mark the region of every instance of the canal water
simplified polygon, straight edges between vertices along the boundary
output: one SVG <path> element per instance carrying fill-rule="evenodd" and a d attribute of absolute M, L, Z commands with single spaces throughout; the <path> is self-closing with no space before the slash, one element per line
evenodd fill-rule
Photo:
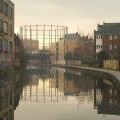
<path fill-rule="evenodd" d="M 40 68 L 34 69 L 29 69 L 22 71 L 22 72 L 10 77 L 5 80 L 2 79 L 0 82 L 0 120 L 120 120 L 120 101 L 118 91 L 115 85 L 109 80 L 105 78 L 97 77 L 95 78 L 84 73 L 67 69 L 47 67 Z"/>

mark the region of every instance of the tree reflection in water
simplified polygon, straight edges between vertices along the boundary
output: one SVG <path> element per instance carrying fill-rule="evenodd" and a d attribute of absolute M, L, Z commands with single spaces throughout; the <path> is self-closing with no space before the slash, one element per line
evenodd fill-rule
<path fill-rule="evenodd" d="M 77 102 L 77 106 L 80 107 L 81 104 L 85 104 L 94 103 L 94 109 L 97 109 L 98 114 L 103 114 L 120 115 L 120 101 L 118 91 L 114 85 L 107 79 L 98 77 L 97 79 L 91 76 L 87 76 L 83 73 L 81 72 L 68 70 L 66 69 L 46 67 L 42 67 L 38 69 L 28 69 L 23 71 L 19 74 L 9 76 L 2 79 L 0 79 L 0 120 L 14 120 L 14 111 L 18 106 L 19 108 L 19 100 L 24 101 L 43 102 L 47 103 L 52 102 L 61 102 L 68 101 L 70 97 L 75 97 Z"/>
<path fill-rule="evenodd" d="M 39 74 L 33 73 L 35 72 L 30 72 L 30 74 L 28 74 L 30 78 L 29 84 L 26 85 L 23 90 L 22 97 L 21 95 L 22 100 L 32 101 L 41 102 L 54 102 L 67 101 L 69 96 L 76 96 L 76 98 L 78 101 L 78 105 L 82 103 L 90 102 L 94 102 L 94 108 L 98 110 L 98 114 L 120 114 L 120 104 L 119 95 L 117 90 L 115 86 L 111 83 L 105 81 L 110 81 L 108 80 L 102 79 L 98 77 L 97 79 L 91 76 L 87 76 L 83 73 L 69 70 L 52 68 L 44 68 L 43 71 L 42 72 L 42 69 L 38 70 L 41 71 Z M 114 110 L 112 113 L 112 111 L 114 107 L 116 108 L 116 113 Z M 105 108 L 106 105 L 108 109 L 105 110 L 106 106 Z"/>

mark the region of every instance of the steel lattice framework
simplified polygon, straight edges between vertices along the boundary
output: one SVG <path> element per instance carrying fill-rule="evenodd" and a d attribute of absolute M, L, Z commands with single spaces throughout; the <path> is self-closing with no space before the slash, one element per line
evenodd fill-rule
<path fill-rule="evenodd" d="M 39 48 L 42 49 L 47 49 L 49 50 L 52 43 L 54 43 L 60 40 L 60 38 L 64 37 L 68 32 L 68 27 L 64 26 L 56 25 L 25 25 L 27 26 L 22 26 L 20 29 L 20 35 L 22 40 L 26 40 L 24 39 L 31 40 L 38 40 L 39 42 Z"/>

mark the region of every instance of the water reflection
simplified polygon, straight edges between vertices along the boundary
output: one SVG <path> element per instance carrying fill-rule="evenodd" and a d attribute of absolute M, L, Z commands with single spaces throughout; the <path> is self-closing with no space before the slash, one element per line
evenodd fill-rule
<path fill-rule="evenodd" d="M 112 83 L 105 79 L 102 79 L 102 81 L 99 81 L 97 86 L 95 87 L 98 88 L 101 90 L 101 99 L 100 99 L 95 96 L 95 100 L 94 99 L 95 103 L 95 106 L 97 106 L 98 112 L 98 114 L 109 114 L 120 115 L 120 95 L 119 95 L 117 90 L 116 88 Z M 97 89 L 93 90 L 95 91 L 95 95 L 96 95 L 96 93 Z"/>
<path fill-rule="evenodd" d="M 57 73 L 53 74 L 53 72 L 50 67 L 49 69 L 48 66 L 45 70 L 45 68 L 43 68 L 38 71 L 32 70 L 32 72 L 30 71 L 25 72 L 28 73 L 25 75 L 29 78 L 29 82 L 28 84 L 24 86 L 23 91 L 21 98 L 21 100 L 26 101 L 43 102 L 49 102 L 49 101 L 53 102 L 57 102 L 61 99 L 62 101 L 64 87 L 63 84 L 64 86 L 63 82 L 65 81 L 59 81 L 58 79 L 57 75 L 58 75 Z M 56 77 L 57 77 L 57 79 L 55 79 Z"/>
<path fill-rule="evenodd" d="M 70 70 L 61 69 L 51 68 L 47 68 L 45 73 L 45 68 L 44 71 L 42 74 L 34 74 L 35 71 L 29 74 L 28 72 L 30 83 L 23 87 L 23 92 L 21 96 L 21 100 L 24 101 L 44 102 L 56 102 L 69 101 L 69 97 L 72 96 L 77 100 L 76 103 L 79 108 L 81 104 L 85 104 L 94 103 L 94 109 L 97 109 L 99 115 L 100 114 L 111 114 L 120 115 L 120 101 L 117 89 L 116 88 L 110 81 L 104 78 L 105 79 L 100 79 L 98 78 L 97 80 L 91 76 L 85 76 L 84 73 L 74 71 Z M 49 72 L 46 71 L 51 71 Z"/>
<path fill-rule="evenodd" d="M 2 79 L 0 79 L 0 120 L 13 120 L 14 118 L 14 82 L 13 78 L 12 80 L 13 76 L 8 76 Z"/>
<path fill-rule="evenodd" d="M 0 78 L 0 120 L 14 120 L 14 112 L 18 106 L 19 104 L 20 98 L 23 88 L 24 83 L 21 78 L 20 74 L 13 74 L 9 75 L 4 77 L 5 78 Z"/>
<path fill-rule="evenodd" d="M 53 115 L 55 118 L 55 114 L 56 112 L 56 117 L 59 117 L 61 111 L 65 114 L 66 110 L 71 116 L 71 117 L 67 117 L 70 115 L 66 115 L 65 118 L 60 119 L 62 120 L 67 119 L 72 120 L 72 115 L 72 114 L 76 113 L 76 116 L 73 115 L 76 120 L 82 119 L 82 115 L 86 114 L 86 112 L 82 112 L 86 107 L 89 111 L 87 112 L 88 116 L 89 117 L 84 120 L 90 120 L 91 113 L 92 115 L 93 113 L 91 120 L 94 118 L 97 120 L 98 119 L 103 119 L 98 116 L 95 115 L 113 115 L 113 116 L 109 116 L 109 119 L 114 119 L 115 115 L 120 115 L 120 96 L 118 93 L 118 91 L 115 86 L 108 79 L 99 77 L 97 79 L 91 76 L 87 76 L 83 73 L 82 72 L 78 72 L 66 69 L 60 69 L 49 67 L 41 67 L 43 68 L 35 69 L 28 69 L 23 71 L 19 74 L 9 76 L 4 78 L 5 79 L 0 79 L 0 120 L 14 120 L 14 112 L 16 109 L 15 116 L 15 120 L 23 120 L 30 119 L 32 120 L 32 114 L 26 117 L 20 113 L 26 109 L 29 114 L 29 108 L 26 108 L 26 104 L 33 107 L 37 102 L 39 106 L 40 105 L 44 105 L 44 107 L 45 111 L 44 111 L 42 107 L 39 111 L 39 112 L 36 110 L 35 113 L 38 113 L 41 112 L 43 116 L 42 116 L 44 120 L 48 119 L 46 114 L 45 116 L 43 112 L 48 111 L 49 120 L 56 120 L 58 119 L 53 119 Z M 74 108 L 72 104 L 76 104 L 77 112 Z M 116 116 L 115 120 L 119 120 L 119 116 Z M 70 113 L 70 108 L 71 110 L 73 109 L 73 113 Z M 33 119 L 37 120 L 37 117 Z M 58 109 L 56 110 L 54 112 L 54 109 Z M 36 106 L 35 110 L 36 109 L 38 109 Z M 22 110 L 21 108 L 22 105 Z"/>

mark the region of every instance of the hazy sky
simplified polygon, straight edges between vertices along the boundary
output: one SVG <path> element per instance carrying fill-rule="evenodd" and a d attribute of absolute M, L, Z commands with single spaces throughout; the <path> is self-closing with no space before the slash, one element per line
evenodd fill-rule
<path fill-rule="evenodd" d="M 101 24 L 104 22 L 120 22 L 120 0 L 11 0 L 14 2 L 15 6 L 15 31 L 18 32 L 20 26 L 32 24 L 56 24 L 68 26 L 69 30 L 69 32 L 77 32 L 75 31 L 81 32 L 86 34 L 88 33 L 92 33 L 94 29 L 96 29 L 97 24 Z"/>

